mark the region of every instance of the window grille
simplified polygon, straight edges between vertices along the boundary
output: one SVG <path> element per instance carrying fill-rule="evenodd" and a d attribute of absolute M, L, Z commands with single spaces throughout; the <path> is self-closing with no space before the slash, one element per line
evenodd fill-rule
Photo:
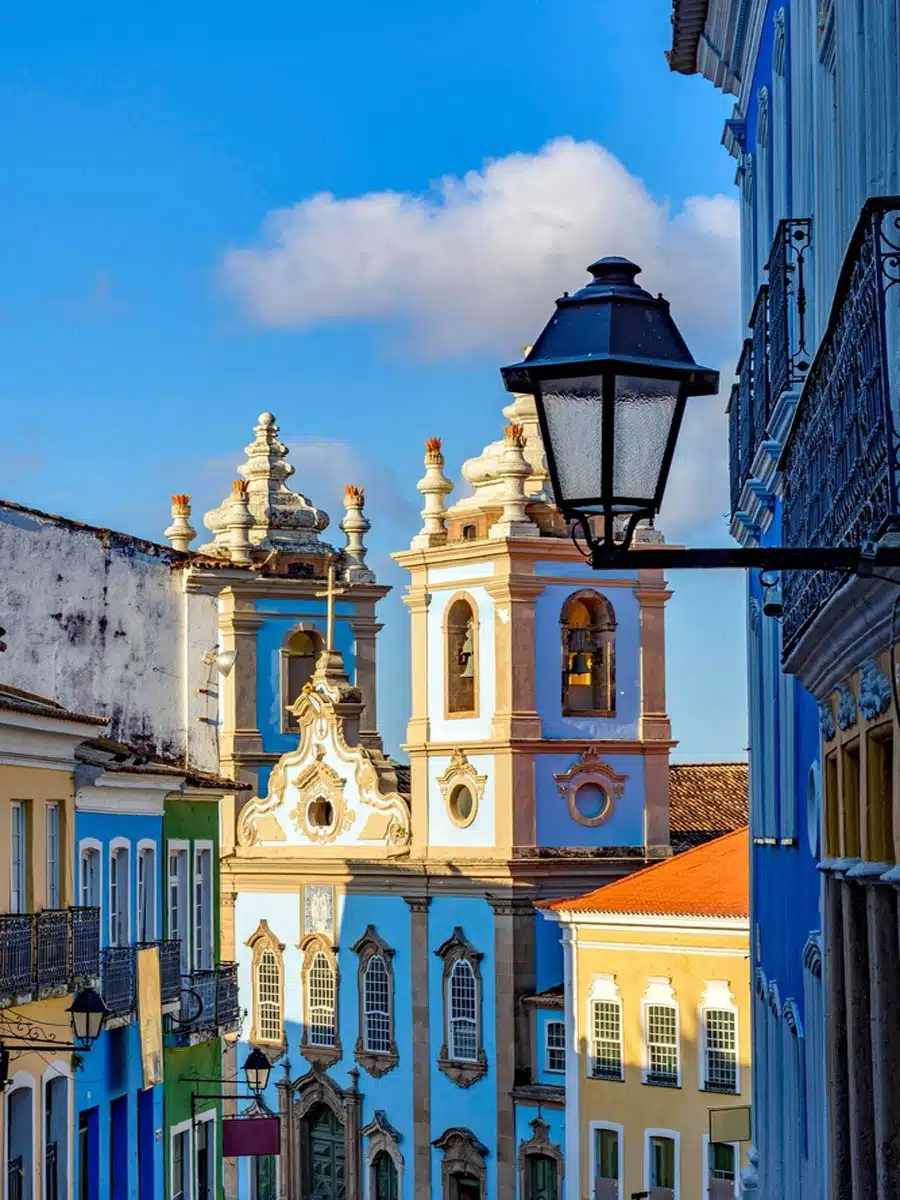
<path fill-rule="evenodd" d="M 364 980 L 365 1047 L 367 1051 L 378 1053 L 389 1053 L 391 1048 L 390 1013 L 390 984 L 388 972 L 383 958 L 379 955 L 373 955 L 365 968 Z"/>
<path fill-rule="evenodd" d="M 729 1092 L 736 1092 L 737 1080 L 737 1041 L 736 1014 L 728 1010 L 707 1010 L 705 1014 L 706 1076 L 706 1088 Z"/>
<path fill-rule="evenodd" d="M 548 1072 L 563 1073 L 566 1068 L 565 1024 L 561 1021 L 549 1021 L 546 1026 L 546 1068 Z"/>
<path fill-rule="evenodd" d="M 599 1078 L 622 1079 L 622 1046 L 621 1009 L 618 1001 L 594 1001 L 592 1008 L 592 1075 Z"/>
<path fill-rule="evenodd" d="M 308 1043 L 313 1046 L 334 1047 L 336 1039 L 336 987 L 334 970 L 328 956 L 322 951 L 318 951 L 314 956 L 308 975 Z"/>
<path fill-rule="evenodd" d="M 265 949 L 260 957 L 257 972 L 257 1029 L 259 1038 L 264 1041 L 278 1042 L 282 1040 L 281 1002 L 280 995 L 280 972 L 275 953 L 270 949 Z"/>
<path fill-rule="evenodd" d="M 678 1085 L 678 1076 L 677 1013 L 675 1007 L 667 1005 L 648 1005 L 646 1012 L 647 1046 L 647 1082 Z"/>
<path fill-rule="evenodd" d="M 449 1012 L 449 1052 L 451 1060 L 478 1061 L 477 996 L 477 983 L 472 965 L 466 959 L 459 959 L 452 967 L 449 984 L 450 997 Z"/>

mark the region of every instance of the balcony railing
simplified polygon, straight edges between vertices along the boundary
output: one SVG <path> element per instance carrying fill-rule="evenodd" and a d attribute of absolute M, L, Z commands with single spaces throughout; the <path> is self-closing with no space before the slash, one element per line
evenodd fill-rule
<path fill-rule="evenodd" d="M 811 222 L 807 217 L 780 220 L 767 265 L 769 284 L 769 376 L 771 405 L 775 405 L 784 391 L 801 385 L 809 369 L 809 352 L 807 348 L 806 316 L 805 259 L 810 244 Z"/>
<path fill-rule="evenodd" d="M 96 979 L 99 974 L 100 913 L 98 908 L 81 907 L 59 910 L 45 910 L 39 913 L 0 915 L 0 1003 L 74 989 Z"/>
<path fill-rule="evenodd" d="M 877 537 L 898 524 L 897 485 L 897 444 L 891 403 L 884 295 L 900 278 L 900 196 L 871 199 L 864 207 L 845 256 L 825 334 L 809 370 L 782 461 L 784 484 L 783 542 L 790 547 L 856 545 Z M 788 656 L 808 625 L 846 578 L 837 570 L 786 573 L 783 580 L 783 645 Z"/>
<path fill-rule="evenodd" d="M 752 341 L 748 338 L 744 343 L 737 369 L 738 379 L 735 398 L 737 402 L 734 418 L 737 435 L 737 472 L 732 478 L 733 511 L 736 509 L 741 490 L 748 474 L 753 451 L 752 446 Z"/>
<path fill-rule="evenodd" d="M 101 994 L 112 1016 L 120 1016 L 134 1012 L 136 1008 L 136 946 L 132 945 L 105 947 L 101 953 Z"/>
<path fill-rule="evenodd" d="M 740 416 L 740 393 L 738 383 L 732 386 L 727 412 L 729 420 L 729 461 L 731 512 L 734 513 L 738 508 L 743 482 L 741 475 L 741 439 Z"/>
<path fill-rule="evenodd" d="M 181 1001 L 176 1034 L 183 1037 L 205 1032 L 212 1036 L 219 1030 L 234 1026 L 240 1019 L 236 963 L 222 963 L 209 970 L 198 970 L 182 977 Z"/>

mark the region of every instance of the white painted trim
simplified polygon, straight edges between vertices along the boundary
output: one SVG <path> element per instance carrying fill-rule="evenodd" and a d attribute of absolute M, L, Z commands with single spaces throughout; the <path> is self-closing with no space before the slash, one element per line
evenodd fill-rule
<path fill-rule="evenodd" d="M 41 1104 L 39 1125 L 44 1134 L 41 1140 L 41 1179 L 43 1200 L 47 1199 L 47 1177 L 44 1169 L 46 1096 L 48 1084 L 55 1078 L 65 1078 L 68 1082 L 66 1092 L 67 1116 L 66 1127 L 67 1133 L 66 1186 L 63 1200 L 72 1200 L 72 1195 L 75 1165 L 73 1156 L 75 1151 L 74 1138 L 75 1123 L 74 1118 L 74 1077 L 70 1066 L 61 1060 L 55 1059 L 50 1062 L 41 1075 Z"/>
<path fill-rule="evenodd" d="M 624 1015 L 622 1002 L 615 976 L 606 974 L 593 975 L 591 986 L 587 994 L 586 1024 L 584 1042 L 587 1051 L 585 1059 L 585 1074 L 587 1078 L 597 1078 L 609 1081 L 617 1081 L 607 1076 L 595 1076 L 593 1072 L 594 1054 L 594 1037 L 593 1006 L 597 1003 L 606 1002 L 616 1004 L 619 1010 L 619 1020 L 620 1038 L 619 1042 L 620 1058 L 619 1082 L 624 1079 L 625 1060 L 624 1047 Z"/>
<path fill-rule="evenodd" d="M 169 1196 L 175 1196 L 174 1175 L 174 1143 L 176 1136 L 187 1133 L 187 1152 L 186 1156 L 187 1168 L 187 1175 L 189 1183 L 189 1196 L 193 1200 L 194 1194 L 194 1145 L 192 1121 L 189 1119 L 170 1127 L 169 1158 L 169 1187 L 168 1192 Z"/>
<path fill-rule="evenodd" d="M 98 893 L 97 899 L 100 912 L 102 929 L 103 909 L 103 880 L 104 876 L 103 863 L 103 845 L 97 838 L 87 837 L 79 840 L 78 844 L 76 889 L 77 901 L 80 906 L 83 902 L 82 895 L 82 862 L 84 853 L 88 850 L 96 852 L 98 859 L 98 879 L 97 883 Z"/>
<path fill-rule="evenodd" d="M 109 840 L 107 855 L 108 872 L 107 885 L 108 920 L 110 924 L 108 928 L 109 945 L 129 945 L 132 939 L 131 886 L 131 840 L 123 837 L 117 837 Z M 126 851 L 125 863 L 127 867 L 126 871 L 125 920 L 125 937 L 120 941 L 114 943 L 112 935 L 113 906 L 112 900 L 113 860 L 118 851 Z M 121 912 L 121 897 L 119 901 Z"/>
<path fill-rule="evenodd" d="M 713 1095 L 741 1095 L 741 1068 L 740 1049 L 741 1043 L 740 1014 L 727 981 L 719 980 L 704 980 L 705 990 L 697 1011 L 698 1029 L 697 1045 L 699 1058 L 698 1067 L 699 1086 L 701 1090 L 707 1090 L 707 1012 L 712 1011 L 732 1012 L 735 1022 L 735 1088 L 733 1092 L 725 1092 L 718 1089 L 711 1089 Z"/>
<path fill-rule="evenodd" d="M 8 828 L 9 848 L 9 912 L 14 913 L 25 913 L 29 911 L 29 867 L 31 855 L 29 841 L 28 801 L 23 799 L 11 799 L 9 803 L 9 824 Z M 13 855 L 13 839 L 12 835 L 14 818 L 17 813 L 21 813 L 21 850 L 23 858 L 18 871 L 16 868 Z M 17 894 L 17 907 L 13 907 L 13 896 L 14 886 Z"/>
<path fill-rule="evenodd" d="M 549 1057 L 550 1051 L 548 1031 L 552 1024 L 562 1025 L 563 1029 L 564 1043 L 564 1056 L 566 1051 L 565 1034 L 565 1020 L 558 1016 L 552 1016 L 543 1021 L 544 1037 L 544 1070 L 549 1074 L 565 1074 L 565 1066 L 561 1072 L 555 1068 L 551 1068 L 549 1064 Z"/>
<path fill-rule="evenodd" d="M 568 1167 L 565 1176 L 565 1200 L 581 1200 L 580 1179 L 581 1148 L 580 1143 L 580 1079 L 578 1014 L 580 1006 L 576 1000 L 565 1005 L 564 1013 L 566 1022 L 566 1094 L 572 1119 L 565 1123 L 566 1162 Z M 563 929 L 561 938 L 564 954 L 564 969 L 565 995 L 574 998 L 578 997 L 578 929 L 572 926 Z"/>
<path fill-rule="evenodd" d="M 34 1076 L 20 1069 L 11 1075 L 8 1087 L 3 1096 L 2 1115 L 3 1128 L 4 1162 L 2 1189 L 3 1200 L 9 1200 L 8 1185 L 9 1140 L 8 1135 L 8 1122 L 10 1098 L 16 1091 L 27 1090 L 31 1093 L 32 1127 L 32 1147 L 31 1151 L 32 1165 L 31 1192 L 34 1197 L 39 1193 L 36 1186 L 37 1164 L 40 1145 L 40 1115 L 36 1109 L 36 1080 Z"/>
<path fill-rule="evenodd" d="M 167 938 L 173 938 L 177 932 L 181 944 L 180 959 L 183 973 L 188 973 L 191 964 L 192 910 L 191 898 L 192 878 L 189 859 L 190 841 L 185 839 L 168 839 L 165 844 L 165 922 L 164 927 Z M 183 888 L 179 888 L 179 920 L 178 929 L 173 933 L 170 902 L 171 898 L 171 887 L 173 880 L 184 884 Z M 185 865 L 183 881 L 170 873 L 172 854 L 181 854 Z"/>
<path fill-rule="evenodd" d="M 192 960 L 194 969 L 211 969 L 215 962 L 215 923 L 213 907 L 214 903 L 216 863 L 213 840 L 199 839 L 193 842 L 192 856 L 191 893 L 189 906 L 192 916 Z M 210 954 L 208 968 L 203 968 L 198 961 L 198 946 L 196 934 L 197 915 L 196 906 L 196 888 L 201 879 L 198 869 L 198 857 L 205 852 L 209 853 L 210 872 L 209 877 L 209 942 L 206 948 Z"/>
<path fill-rule="evenodd" d="M 44 904 L 49 909 L 58 909 L 62 906 L 63 884 L 64 877 L 63 866 L 65 856 L 64 833 L 64 800 L 47 800 L 44 804 L 44 849 L 45 873 Z M 51 875 L 50 846 L 50 814 L 53 809 L 56 813 L 56 862 L 55 875 L 56 895 L 54 903 L 50 894 Z"/>
<path fill-rule="evenodd" d="M 641 1000 L 642 1064 L 642 1082 L 648 1085 L 649 1063 L 649 1049 L 647 1011 L 650 1006 L 673 1008 L 675 1012 L 676 1086 L 681 1087 L 682 1081 L 681 1029 L 680 1018 L 680 1006 L 669 978 L 652 977 L 648 979 L 647 988 Z M 667 1086 L 650 1083 L 649 1086 Z"/>
<path fill-rule="evenodd" d="M 101 723 L 74 721 L 70 719 L 42 714 L 21 712 L 6 708 L 0 710 L 0 726 L 8 726 L 19 729 L 36 730 L 50 734 L 67 735 L 73 739 L 72 752 L 80 742 L 102 735 L 108 728 L 108 720 Z"/>
<path fill-rule="evenodd" d="M 674 1161 L 675 1177 L 674 1200 L 680 1200 L 681 1191 L 680 1184 L 680 1135 L 678 1131 L 661 1128 L 644 1128 L 644 1188 L 649 1190 L 652 1186 L 650 1180 L 650 1141 L 653 1136 L 670 1138 L 674 1143 Z"/>
<path fill-rule="evenodd" d="M 158 888 L 159 878 L 158 855 L 158 843 L 155 839 L 145 838 L 139 840 L 136 847 L 136 933 L 140 935 L 141 911 L 141 891 L 140 882 L 141 876 L 140 865 L 141 861 L 148 853 L 152 856 L 153 864 L 152 878 L 153 882 L 153 897 L 151 931 L 147 941 L 155 941 L 158 936 L 158 915 L 159 905 Z"/>
<path fill-rule="evenodd" d="M 612 1122 L 600 1120 L 593 1120 L 588 1123 L 589 1151 L 589 1187 L 593 1189 L 598 1165 L 596 1159 L 596 1133 L 602 1130 L 616 1132 L 618 1143 L 618 1159 L 619 1177 L 617 1191 L 619 1200 L 622 1200 L 623 1175 L 625 1162 L 624 1153 L 624 1125 Z"/>
<path fill-rule="evenodd" d="M 196 1155 L 197 1151 L 196 1136 L 196 1127 L 202 1124 L 212 1125 L 212 1130 L 207 1132 L 209 1158 L 208 1156 L 209 1169 L 213 1178 L 213 1194 L 215 1194 L 215 1182 L 217 1171 L 217 1165 L 220 1160 L 218 1141 L 218 1135 L 217 1114 L 215 1108 L 196 1114 L 191 1131 L 190 1141 L 191 1151 L 191 1176 L 192 1186 L 191 1199 L 195 1200 L 196 1182 Z"/>
<path fill-rule="evenodd" d="M 739 936 L 749 930 L 749 917 L 717 916 L 696 916 L 661 914 L 641 914 L 622 912 L 589 912 L 573 910 L 546 913 L 564 925 L 617 928 L 626 931 L 644 931 L 648 929 L 662 929 L 693 932 L 706 931 L 735 936 Z"/>
<path fill-rule="evenodd" d="M 745 934 L 745 944 L 740 947 L 729 948 L 679 945 L 675 944 L 627 943 L 611 941 L 580 940 L 578 944 L 586 948 L 619 951 L 624 950 L 654 954 L 691 954 L 746 959 L 748 952 L 746 942 L 749 937 L 749 923 Z"/>
<path fill-rule="evenodd" d="M 177 779 L 167 777 L 167 785 L 164 789 L 147 787 L 144 777 L 140 777 L 140 781 L 121 786 L 121 780 L 115 780 L 115 789 L 111 784 L 101 793 L 99 788 L 100 780 L 89 786 L 77 788 L 75 799 L 76 810 L 110 815 L 120 813 L 134 815 L 163 816 L 165 799 L 170 794 L 183 795 Z"/>
<path fill-rule="evenodd" d="M 711 1140 L 708 1133 L 703 1133 L 703 1192 L 704 1200 L 710 1200 L 710 1193 L 711 1183 L 709 1155 Z M 741 1164 L 741 1149 L 739 1143 L 726 1143 L 732 1146 L 735 1154 L 735 1183 L 734 1194 L 735 1200 L 740 1200 L 742 1193 Z"/>

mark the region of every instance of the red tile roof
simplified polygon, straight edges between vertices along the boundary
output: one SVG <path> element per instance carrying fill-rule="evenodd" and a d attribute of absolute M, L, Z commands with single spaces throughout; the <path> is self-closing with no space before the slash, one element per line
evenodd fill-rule
<path fill-rule="evenodd" d="M 669 778 L 670 802 L 670 833 L 673 851 L 680 852 L 727 833 L 741 828 L 748 823 L 748 766 L 746 762 L 672 763 Z"/>
<path fill-rule="evenodd" d="M 749 916 L 749 830 L 745 827 L 578 897 L 539 904 L 540 908 L 550 911 L 699 916 L 745 917 Z"/>

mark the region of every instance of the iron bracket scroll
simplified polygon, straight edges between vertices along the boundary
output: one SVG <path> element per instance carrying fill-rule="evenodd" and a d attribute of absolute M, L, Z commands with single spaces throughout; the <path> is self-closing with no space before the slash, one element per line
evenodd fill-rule
<path fill-rule="evenodd" d="M 862 575 L 871 574 L 874 568 L 900 568 L 900 545 L 878 546 L 873 554 L 870 546 L 806 547 L 735 547 L 699 549 L 649 546 L 634 550 L 619 550 L 600 544 L 592 547 L 591 562 L 595 570 L 647 568 L 666 570 L 693 569 L 754 569 L 777 572 L 836 570 Z"/>

